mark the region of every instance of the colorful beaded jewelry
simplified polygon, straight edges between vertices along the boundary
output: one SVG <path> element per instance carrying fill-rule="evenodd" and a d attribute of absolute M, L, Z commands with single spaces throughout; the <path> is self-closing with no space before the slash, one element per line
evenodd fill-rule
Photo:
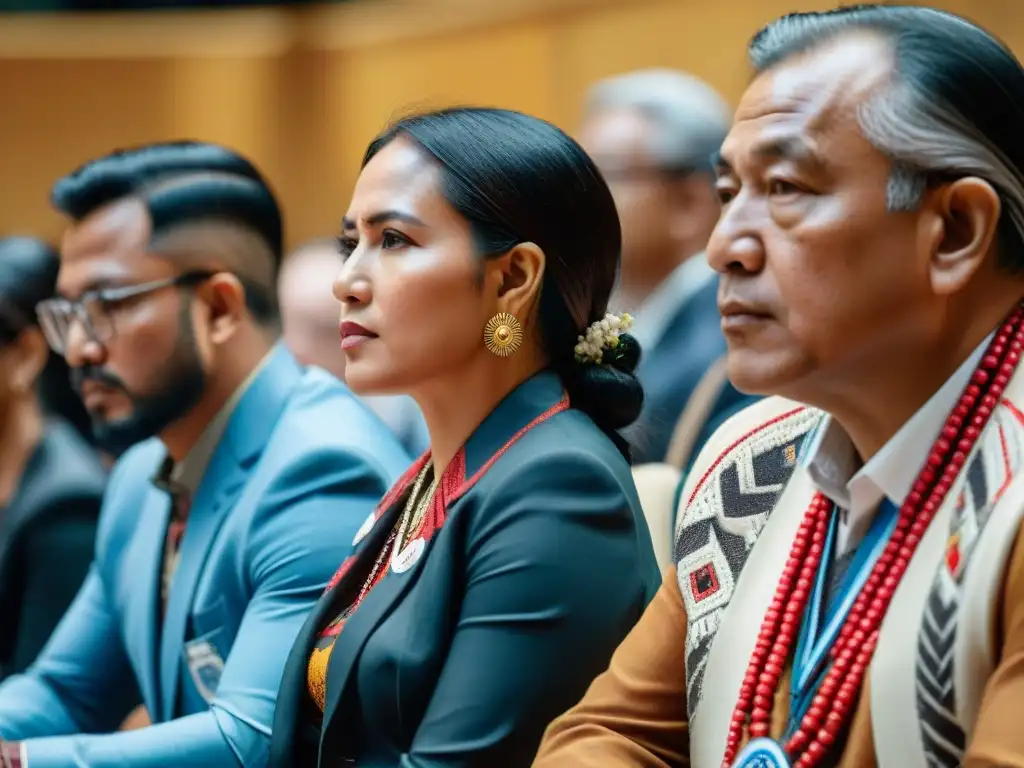
<path fill-rule="evenodd" d="M 820 493 L 814 497 L 799 527 L 771 604 L 766 612 L 740 690 L 729 727 L 722 768 L 768 760 L 773 765 L 785 765 L 786 759 L 798 768 L 814 768 L 840 736 L 857 702 L 859 692 L 876 646 L 883 618 L 917 547 L 966 462 L 1019 363 L 1024 341 L 1024 309 L 1018 307 L 993 337 L 969 383 L 946 422 L 908 496 L 900 508 L 894 531 L 847 615 L 829 655 L 831 663 L 797 728 L 778 749 L 769 750 L 767 745 L 773 707 L 783 673 L 798 634 L 824 548 L 832 502 Z M 745 731 L 751 740 L 741 762 L 734 765 Z"/>

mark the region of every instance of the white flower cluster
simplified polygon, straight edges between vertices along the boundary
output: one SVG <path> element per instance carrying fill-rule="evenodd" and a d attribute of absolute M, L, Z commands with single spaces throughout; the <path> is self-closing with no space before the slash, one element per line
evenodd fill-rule
<path fill-rule="evenodd" d="M 617 316 L 609 313 L 602 319 L 593 323 L 586 329 L 585 333 L 580 335 L 574 351 L 577 362 L 598 364 L 602 363 L 604 352 L 608 350 L 613 350 L 618 346 L 620 334 L 631 329 L 634 320 L 627 312 Z"/>

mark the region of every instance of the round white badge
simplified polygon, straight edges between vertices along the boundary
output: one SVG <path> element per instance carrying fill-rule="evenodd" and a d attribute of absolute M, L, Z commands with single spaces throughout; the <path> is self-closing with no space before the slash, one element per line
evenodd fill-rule
<path fill-rule="evenodd" d="M 409 570 L 419 559 L 422 555 L 425 549 L 425 540 L 422 538 L 417 538 L 408 544 L 401 551 L 397 551 L 392 559 L 392 568 L 395 573 L 403 573 Z"/>
<path fill-rule="evenodd" d="M 371 531 L 376 521 L 375 513 L 371 512 L 370 514 L 358 530 L 353 540 L 352 545 L 353 547 L 360 543 Z"/>

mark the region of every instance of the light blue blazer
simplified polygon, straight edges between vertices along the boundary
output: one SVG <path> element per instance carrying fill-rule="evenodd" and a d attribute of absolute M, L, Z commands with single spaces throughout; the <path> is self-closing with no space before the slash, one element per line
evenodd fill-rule
<path fill-rule="evenodd" d="M 0 739 L 25 742 L 30 768 L 198 767 L 263 766 L 266 762 L 275 702 L 284 664 L 298 631 L 336 569 L 349 553 L 357 530 L 410 461 L 388 429 L 339 382 L 318 369 L 303 370 L 280 344 L 237 406 L 194 498 L 164 621 L 158 615 L 162 550 L 169 511 L 169 497 L 151 482 L 166 454 L 161 443 L 152 439 L 128 451 L 114 469 L 101 511 L 95 560 L 81 590 L 36 663 L 25 673 L 0 684 Z M 156 724 L 141 730 L 112 733 L 141 699 Z"/>

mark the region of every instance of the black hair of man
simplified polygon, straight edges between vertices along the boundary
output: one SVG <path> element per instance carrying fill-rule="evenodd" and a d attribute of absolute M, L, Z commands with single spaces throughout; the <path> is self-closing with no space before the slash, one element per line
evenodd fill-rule
<path fill-rule="evenodd" d="M 77 223 L 105 205 L 127 198 L 139 199 L 145 205 L 150 216 L 152 241 L 188 225 L 227 224 L 254 234 L 266 248 L 267 254 L 236 252 L 229 266 L 245 287 L 247 307 L 258 323 L 275 326 L 279 319 L 276 282 L 283 252 L 283 225 L 280 207 L 266 180 L 252 163 L 234 151 L 215 144 L 196 141 L 173 141 L 117 150 L 88 162 L 55 183 L 51 193 L 52 205 Z"/>

